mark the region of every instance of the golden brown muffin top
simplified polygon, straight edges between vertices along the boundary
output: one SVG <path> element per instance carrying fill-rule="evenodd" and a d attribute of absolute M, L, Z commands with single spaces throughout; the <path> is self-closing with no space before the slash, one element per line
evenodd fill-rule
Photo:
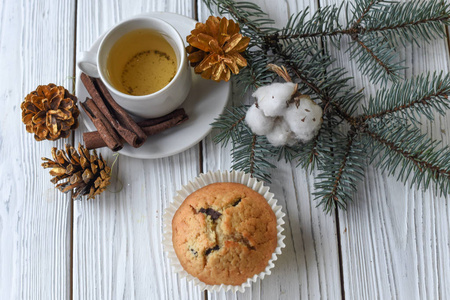
<path fill-rule="evenodd" d="M 199 189 L 187 197 L 175 214 L 172 223 L 173 234 L 172 238 L 175 251 L 182 266 L 190 274 L 198 278 L 204 283 L 212 285 L 222 284 L 231 285 L 239 285 L 243 283 L 249 278 L 263 271 L 267 265 L 277 245 L 277 226 L 275 214 L 263 196 L 244 185 L 236 183 L 214 183 Z"/>

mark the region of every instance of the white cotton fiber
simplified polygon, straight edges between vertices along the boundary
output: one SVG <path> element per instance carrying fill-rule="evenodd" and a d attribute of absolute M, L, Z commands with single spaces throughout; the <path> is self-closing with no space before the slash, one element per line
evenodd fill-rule
<path fill-rule="evenodd" d="M 295 138 L 288 125 L 284 120 L 283 118 L 277 118 L 274 123 L 273 129 L 267 134 L 266 135 L 267 140 L 273 145 L 276 146 L 292 145 L 296 142 Z"/>
<path fill-rule="evenodd" d="M 253 104 L 248 110 L 246 114 L 245 120 L 250 128 L 254 134 L 259 135 L 265 135 L 271 131 L 273 127 L 274 122 L 274 118 L 270 117 L 266 117 L 262 111 Z"/>
<path fill-rule="evenodd" d="M 322 117 L 322 108 L 310 99 L 309 96 L 304 96 L 306 97 L 301 98 L 299 107 L 297 109 L 296 105 L 291 105 L 288 107 L 284 116 L 285 120 L 294 134 L 296 139 L 302 142 L 306 142 L 312 139 L 318 132 L 321 126 L 323 120 Z"/>
<path fill-rule="evenodd" d="M 272 83 L 272 84 L 260 87 L 254 92 L 252 96 L 256 98 L 258 103 L 259 108 L 263 111 L 266 116 L 274 117 L 281 116 L 285 113 L 287 106 L 287 101 L 291 99 L 292 94 L 296 92 L 296 84 L 290 82 L 285 83 Z"/>
<path fill-rule="evenodd" d="M 323 112 L 321 107 L 311 100 L 309 96 L 301 96 L 298 107 L 293 103 L 288 104 L 288 102 L 296 91 L 296 84 L 290 82 L 285 83 L 275 83 L 258 88 L 252 95 L 257 98 L 257 102 L 258 108 L 255 103 L 249 108 L 246 114 L 245 120 L 254 134 L 259 135 L 265 135 L 267 139 L 272 145 L 277 146 L 292 145 L 298 142 L 308 142 L 316 136 L 320 128 L 323 121 L 322 116 Z"/>

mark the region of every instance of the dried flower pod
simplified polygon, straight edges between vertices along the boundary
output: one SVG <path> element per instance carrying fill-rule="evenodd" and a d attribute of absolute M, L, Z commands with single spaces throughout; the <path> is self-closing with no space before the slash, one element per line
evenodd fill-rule
<path fill-rule="evenodd" d="M 36 90 L 27 95 L 21 104 L 22 114 L 22 121 L 26 126 L 27 131 L 34 134 L 35 140 L 40 141 L 45 139 L 50 140 L 56 140 L 60 138 L 66 138 L 70 135 L 70 131 L 78 127 L 78 121 L 79 111 L 76 104 L 77 98 L 68 92 L 64 87 L 52 84 L 38 86 Z"/>
<path fill-rule="evenodd" d="M 87 194 L 88 199 L 93 199 L 97 195 L 103 192 L 110 183 L 110 177 L 111 169 L 107 165 L 104 159 L 93 150 L 92 154 L 79 143 L 78 151 L 73 147 L 66 144 L 65 150 L 58 150 L 53 146 L 52 153 L 53 160 L 45 157 L 41 158 L 46 162 L 42 163 L 43 168 L 51 168 L 50 175 L 54 176 L 51 181 L 60 190 L 65 193 L 73 190 L 72 199 L 78 199 Z M 62 180 L 67 180 L 61 183 L 57 183 Z"/>
<path fill-rule="evenodd" d="M 247 61 L 240 53 L 244 51 L 248 46 L 250 39 L 241 35 L 239 25 L 232 20 L 210 16 L 205 23 L 197 23 L 195 28 L 187 38 L 187 42 L 191 45 L 186 48 L 191 66 L 195 67 L 194 71 L 206 79 L 211 79 L 215 81 L 229 81 L 231 73 L 238 74 L 241 68 L 247 66 Z"/>

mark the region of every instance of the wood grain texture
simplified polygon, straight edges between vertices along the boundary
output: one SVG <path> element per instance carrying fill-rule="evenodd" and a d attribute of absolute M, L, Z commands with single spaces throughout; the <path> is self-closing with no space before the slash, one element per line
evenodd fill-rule
<path fill-rule="evenodd" d="M 75 201 L 71 224 L 72 203 L 69 197 L 54 189 L 47 170 L 41 169 L 41 156 L 50 156 L 51 146 L 61 148 L 65 142 L 35 142 L 32 135 L 26 132 L 20 118 L 20 103 L 25 95 L 39 85 L 53 82 L 71 88 L 75 54 L 86 49 L 111 26 L 125 18 L 148 11 L 169 11 L 204 20 L 210 15 L 201 1 L 140 0 L 19 1 L 0 0 L 0 96 L 3 100 L 3 114 L 0 120 L 0 233 L 0 299 L 142 299 L 201 299 L 205 294 L 172 272 L 162 248 L 162 213 L 177 189 L 204 170 L 230 169 L 230 149 L 213 144 L 211 134 L 202 143 L 202 152 L 199 145 L 175 156 L 154 160 L 140 160 L 121 156 L 113 171 L 120 180 L 95 201 Z M 286 247 L 276 263 L 271 275 L 255 284 L 243 294 L 207 293 L 207 299 L 341 299 L 341 286 L 347 299 L 450 299 L 448 280 L 450 276 L 450 209 L 446 199 L 437 196 L 432 192 L 408 187 L 370 167 L 348 212 L 339 212 L 337 217 L 325 215 L 312 199 L 314 174 L 308 174 L 292 165 L 281 162 L 272 174 L 273 183 L 269 185 L 286 213 L 285 222 Z M 407 78 L 425 71 L 450 71 L 448 41 L 440 40 L 421 46 L 401 49 L 401 57 L 410 68 L 404 72 Z M 281 27 L 289 15 L 310 6 L 312 11 L 317 9 L 316 0 L 290 0 L 282 1 L 255 0 Z M 354 84 L 368 95 L 377 91 L 342 51 L 332 51 L 337 65 L 346 67 L 355 76 Z M 423 130 L 448 145 L 450 120 L 438 115 L 432 128 L 427 121 Z M 342 247 L 343 282 L 340 281 L 338 237 Z M 230 104 L 241 103 L 240 92 L 236 87 Z M 113 158 L 111 152 L 101 150 L 111 164 Z M 320 0 L 320 5 L 340 2 L 340 0 Z M 75 143 L 81 141 L 82 125 L 75 138 Z M 252 99 L 248 94 L 244 99 L 248 104 Z"/>
<path fill-rule="evenodd" d="M 97 200 L 77 202 L 74 208 L 74 299 L 200 299 L 202 293 L 184 280 L 180 280 L 172 271 L 162 248 L 162 236 L 163 232 L 162 217 L 165 207 L 171 200 L 176 190 L 199 174 L 199 148 L 196 146 L 182 153 L 165 159 L 143 160 L 120 156 L 114 171 L 123 185 L 123 190 L 114 190 L 121 186 L 117 182 Z M 191 1 L 98 1 L 78 0 L 77 52 L 87 50 L 97 37 L 119 21 L 137 14 L 154 11 L 163 11 L 174 12 L 193 17 L 193 5 Z M 111 161 L 112 153 L 108 150 L 103 150 L 104 155 Z M 81 136 L 77 136 L 77 141 L 81 141 Z"/>
<path fill-rule="evenodd" d="M 359 185 L 359 190 L 347 212 L 339 212 L 340 232 L 342 250 L 345 299 L 448 299 L 450 295 L 447 278 L 450 276 L 449 219 L 450 210 L 446 199 L 435 196 L 432 192 L 406 186 L 396 181 L 394 177 L 388 177 L 373 167 L 369 167 L 364 182 Z M 424 43 L 421 48 L 409 45 L 406 49 L 399 48 L 400 57 L 408 67 L 404 74 L 405 79 L 424 72 L 449 71 L 449 60 L 446 40 L 438 40 L 428 44 Z M 337 65 L 345 67 L 354 77 L 354 83 L 357 90 L 365 88 L 364 92 L 367 96 L 376 92 L 378 87 L 369 83 L 367 77 L 361 76 L 354 62 L 350 62 L 347 54 L 333 50 L 333 56 L 337 58 Z M 443 140 L 448 145 L 448 133 L 449 123 L 448 118 L 437 116 L 431 130 L 429 121 L 424 128 L 434 138 Z M 320 1 L 321 5 L 336 3 L 340 5 L 341 1 Z"/>
<path fill-rule="evenodd" d="M 74 3 L 62 2 L 55 6 L 51 1 L 0 1 L 0 96 L 2 100 L 2 116 L 0 120 L 0 214 L 0 298 L 5 299 L 68 299 L 70 289 L 70 253 L 71 201 L 69 197 L 56 190 L 50 181 L 51 177 L 41 166 L 41 156 L 51 156 L 50 151 L 53 146 L 61 147 L 65 142 L 35 141 L 32 134 L 27 133 L 21 121 L 21 113 L 20 104 L 26 95 L 39 85 L 51 82 L 71 88 L 72 82 L 68 77 L 72 74 L 74 23 Z"/>
<path fill-rule="evenodd" d="M 337 242 L 335 221 L 333 217 L 324 214 L 321 209 L 317 209 L 312 194 L 314 176 L 307 174 L 302 170 L 295 168 L 295 164 L 287 164 L 283 162 L 277 162 L 277 168 L 272 173 L 272 182 L 269 186 L 286 213 L 285 222 L 286 247 L 277 261 L 271 275 L 253 285 L 242 294 L 222 293 L 208 293 L 208 299 L 341 299 L 341 286 L 339 272 L 339 258 Z M 252 1 L 258 4 L 276 22 L 275 26 L 280 28 L 285 25 L 287 19 L 290 15 L 310 6 L 313 12 L 316 8 L 315 1 L 259 1 Z M 230 147 L 222 147 L 213 143 L 210 134 L 205 141 L 204 160 L 204 170 L 231 169 Z M 248 95 L 242 99 L 240 90 L 235 87 L 232 100 L 235 105 L 239 105 L 243 101 L 247 103 L 253 103 L 253 99 Z M 206 7 L 200 5 L 199 19 L 203 21 L 210 15 Z"/>

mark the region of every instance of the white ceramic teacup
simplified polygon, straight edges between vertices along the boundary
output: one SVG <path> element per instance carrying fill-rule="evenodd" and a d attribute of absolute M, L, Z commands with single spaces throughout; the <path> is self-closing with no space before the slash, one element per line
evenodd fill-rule
<path fill-rule="evenodd" d="M 143 118 L 152 118 L 164 115 L 172 111 L 182 104 L 189 92 L 191 85 L 191 74 L 184 45 L 183 40 L 177 31 L 170 24 L 160 19 L 151 17 L 139 16 L 122 22 L 113 27 L 103 38 L 97 51 L 89 51 L 81 53 L 77 62 L 77 66 L 85 73 L 90 76 L 100 78 L 105 84 L 115 101 L 130 113 Z M 164 87 L 158 91 L 148 95 L 136 96 L 123 93 L 114 87 L 111 83 L 107 70 L 107 61 L 109 52 L 115 43 L 124 35 L 132 31 L 143 28 L 150 29 L 159 33 L 164 37 L 174 50 L 177 60 L 177 69 L 176 74 L 172 80 Z"/>

